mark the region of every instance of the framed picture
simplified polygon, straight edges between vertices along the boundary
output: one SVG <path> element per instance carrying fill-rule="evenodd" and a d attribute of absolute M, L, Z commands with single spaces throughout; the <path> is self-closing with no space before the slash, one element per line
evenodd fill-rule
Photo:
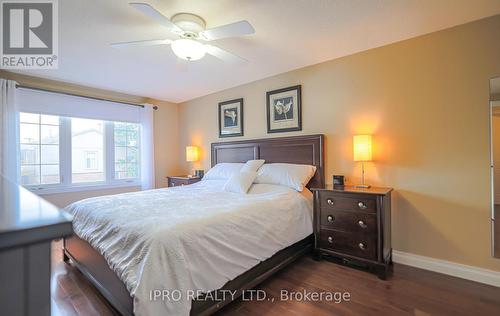
<path fill-rule="evenodd" d="M 297 131 L 302 130 L 301 103 L 301 85 L 290 87 L 267 92 L 267 132 L 270 133 Z"/>
<path fill-rule="evenodd" d="M 219 103 L 219 137 L 226 137 L 243 136 L 243 98 L 227 101 Z"/>

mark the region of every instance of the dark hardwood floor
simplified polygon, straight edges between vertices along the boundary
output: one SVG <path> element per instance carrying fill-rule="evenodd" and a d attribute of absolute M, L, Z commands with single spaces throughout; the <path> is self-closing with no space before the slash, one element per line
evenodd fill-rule
<path fill-rule="evenodd" d="M 308 255 L 262 284 L 259 288 L 265 291 L 268 299 L 274 297 L 276 301 L 237 301 L 229 305 L 219 312 L 218 315 L 312 315 L 316 316 L 327 315 L 491 315 L 500 315 L 500 289 L 490 286 L 402 265 L 394 264 L 393 274 L 389 276 L 387 281 L 379 280 L 375 275 L 349 268 L 326 261 L 316 262 Z M 114 315 L 113 311 L 106 302 L 77 269 L 62 262 L 61 243 L 53 243 L 52 303 L 53 315 Z M 280 290 L 319 292 L 350 292 L 350 301 L 339 303 L 322 301 L 318 302 L 280 301 Z"/>
<path fill-rule="evenodd" d="M 100 294 L 75 267 L 68 265 L 62 261 L 62 242 L 52 242 L 52 266 L 51 293 L 52 303 L 51 301 L 52 316 L 95 315 L 116 315 L 105 299 Z"/>

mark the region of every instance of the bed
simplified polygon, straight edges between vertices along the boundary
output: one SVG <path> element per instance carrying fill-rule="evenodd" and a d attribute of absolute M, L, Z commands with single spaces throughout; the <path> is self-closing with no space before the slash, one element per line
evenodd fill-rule
<path fill-rule="evenodd" d="M 198 268 L 192 271 L 198 271 L 198 276 L 187 275 L 191 279 L 196 279 L 197 288 L 210 289 L 209 296 L 197 295 L 189 302 L 190 308 L 188 313 L 192 315 L 208 315 L 213 313 L 240 296 L 243 291 L 252 288 L 311 249 L 313 240 L 311 235 L 298 227 L 296 232 L 285 229 L 279 221 L 275 221 L 276 231 L 275 236 L 266 236 L 267 243 L 257 239 L 253 243 L 260 243 L 260 253 L 268 248 L 271 253 L 257 255 L 252 253 L 251 248 L 241 245 L 242 253 L 219 256 L 221 261 L 227 257 L 242 258 L 239 267 L 233 271 L 224 271 L 221 275 L 217 275 L 220 271 L 209 269 L 205 276 Z M 64 240 L 64 257 L 80 270 L 119 313 L 125 315 L 133 315 L 134 305 L 151 307 L 155 304 L 139 305 L 136 297 L 144 297 L 141 287 L 142 282 L 137 282 L 138 286 L 134 286 L 133 277 L 126 275 L 126 269 L 121 269 L 119 265 L 133 265 L 137 256 L 124 251 L 119 252 L 120 260 L 110 260 L 109 254 L 102 252 L 98 238 L 112 244 L 118 242 L 98 234 L 81 234 L 84 238 L 73 236 Z M 211 162 L 212 166 L 222 162 L 243 162 L 253 159 L 265 159 L 267 164 L 277 162 L 314 165 L 318 170 L 307 186 L 324 186 L 324 142 L 323 135 L 302 136 L 248 140 L 231 142 L 215 143 L 211 144 Z M 166 203 L 175 197 L 173 188 L 148 191 L 98 199 L 99 204 L 93 200 L 80 204 L 81 208 L 97 206 L 103 210 L 93 215 L 105 218 L 107 210 L 106 205 L 120 205 L 120 200 L 127 201 L 131 199 L 155 200 L 159 205 L 162 198 Z M 208 200 L 212 197 L 222 199 L 226 197 L 223 193 L 211 193 L 219 184 L 204 182 L 185 190 L 178 188 L 176 205 L 186 203 L 190 195 L 192 201 L 198 196 Z M 146 267 L 155 273 L 148 273 L 151 284 L 157 281 L 166 288 L 175 288 L 182 272 L 177 272 L 174 265 L 159 265 L 156 269 L 149 267 L 156 264 L 154 259 Z M 251 204 L 264 207 L 266 198 L 273 200 L 278 196 L 283 202 L 282 208 L 292 207 L 299 208 L 302 199 L 287 192 L 266 192 L 262 194 L 250 195 Z M 216 259 L 201 252 L 202 248 L 197 248 L 190 244 L 186 251 L 193 252 L 199 251 L 200 262 L 208 267 L 217 263 Z M 210 220 L 198 226 L 199 232 L 220 229 L 220 223 L 211 215 Z M 249 204 L 249 200 L 239 200 L 235 197 L 232 208 L 240 207 L 239 215 L 245 214 L 245 207 Z M 113 247 L 117 249 L 140 248 L 140 243 L 133 243 L 135 236 L 130 234 L 124 239 L 131 240 L 126 247 Z M 137 216 L 137 210 L 126 208 L 127 203 L 123 203 L 123 221 L 127 220 L 125 216 Z M 247 234 L 248 243 L 252 244 L 250 232 L 246 226 L 235 227 L 243 235 Z M 280 235 L 291 234 L 287 240 L 294 238 L 298 240 L 292 244 L 286 245 Z M 220 216 L 228 216 L 223 211 L 229 209 L 221 203 L 217 210 L 221 212 Z M 166 236 L 165 242 L 174 243 L 177 239 Z M 203 283 L 221 284 L 213 289 Z M 199 205 L 201 216 L 207 207 Z M 218 201 L 214 200 L 207 204 L 217 206 Z M 215 295 L 230 292 L 237 295 Z M 191 208 L 196 210 L 196 204 L 191 202 Z M 153 310 L 143 310 L 138 313 L 143 314 Z M 303 226 L 308 224 L 305 220 L 300 219 Z M 163 275 L 157 280 L 153 279 L 155 275 Z M 280 243 L 284 246 L 274 252 Z M 220 283 L 224 278 L 228 278 L 226 283 Z M 196 231 L 196 227 L 189 226 L 192 231 Z M 152 223 L 162 218 L 151 219 Z M 135 304 L 131 294 L 135 294 Z M 133 253 L 142 253 L 140 249 Z M 204 248 L 211 248 L 208 243 Z M 176 274 L 174 279 L 170 274 Z M 91 216 L 89 222 L 93 224 Z"/>

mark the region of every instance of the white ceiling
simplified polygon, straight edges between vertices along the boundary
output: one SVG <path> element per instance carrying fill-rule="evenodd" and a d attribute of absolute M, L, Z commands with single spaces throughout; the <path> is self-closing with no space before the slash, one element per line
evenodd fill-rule
<path fill-rule="evenodd" d="M 248 60 L 245 65 L 228 65 L 211 56 L 181 68 L 169 46 L 145 47 L 118 50 L 110 47 L 109 43 L 125 41 L 171 38 L 171 34 L 161 26 L 130 7 L 127 0 L 59 0 L 59 70 L 22 71 L 22 73 L 94 87 L 175 102 L 180 102 L 284 72 L 457 25 L 500 13 L 500 0 L 253 0 L 144 0 L 169 17 L 179 12 L 188 12 L 200 15 L 206 20 L 208 28 L 246 19 L 255 27 L 256 34 L 246 37 L 218 40 L 215 44 Z"/>

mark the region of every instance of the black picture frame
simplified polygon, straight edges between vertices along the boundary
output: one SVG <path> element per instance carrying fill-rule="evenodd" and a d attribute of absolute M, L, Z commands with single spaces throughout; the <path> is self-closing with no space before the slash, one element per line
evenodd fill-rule
<path fill-rule="evenodd" d="M 240 99 L 235 99 L 222 102 L 221 101 L 218 105 L 218 118 L 219 134 L 219 138 L 234 137 L 240 136 L 244 136 L 244 115 L 243 98 L 238 98 Z M 239 113 L 240 118 L 239 120 L 240 124 L 239 127 L 240 127 L 238 132 L 234 133 L 226 134 L 228 133 L 223 133 L 223 128 L 224 128 L 222 119 L 220 118 L 222 117 L 221 110 L 222 112 L 224 106 L 232 104 L 236 104 L 234 103 L 238 103 Z"/>
<path fill-rule="evenodd" d="M 267 133 L 276 133 L 296 131 L 302 131 L 302 115 L 301 92 L 301 85 L 296 85 L 266 92 L 266 96 L 267 128 Z M 271 98 L 273 95 L 289 91 L 296 91 L 297 97 L 297 126 L 295 127 L 280 128 L 276 128 L 272 129 L 271 126 Z"/>

